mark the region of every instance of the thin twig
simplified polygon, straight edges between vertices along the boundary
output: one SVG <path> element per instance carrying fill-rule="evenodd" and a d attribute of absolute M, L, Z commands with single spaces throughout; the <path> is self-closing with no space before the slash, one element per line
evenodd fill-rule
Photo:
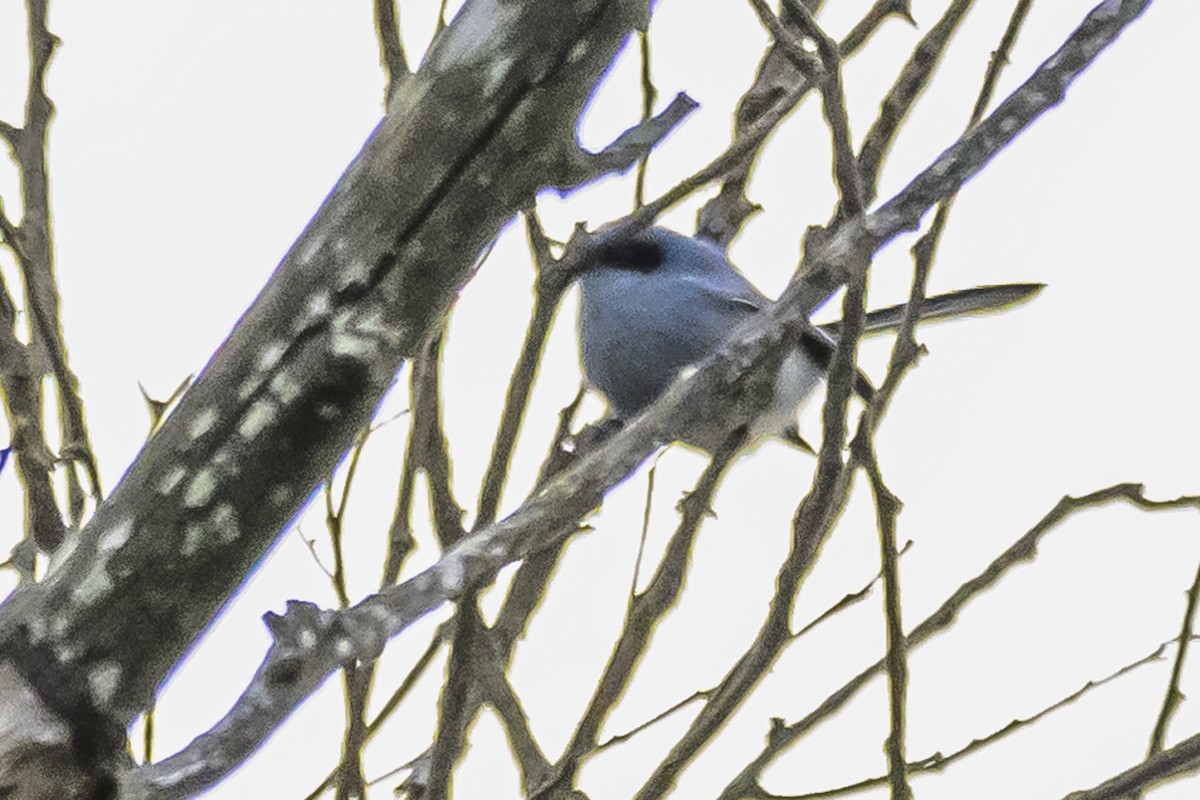
<path fill-rule="evenodd" d="M 552 768 L 533 735 L 530 727 L 528 718 L 517 694 L 498 658 L 491 657 L 476 660 L 474 676 L 484 701 L 488 703 L 498 716 L 505 730 L 512 752 L 516 756 L 523 796 L 528 796 L 535 787 L 541 785 L 550 773 Z"/>
<path fill-rule="evenodd" d="M 413 368 L 413 438 L 409 445 L 415 447 L 419 465 L 426 477 L 435 533 L 440 547 L 444 550 L 451 547 L 466 535 L 463 525 L 464 510 L 454 496 L 448 442 L 442 424 L 440 382 L 443 335 L 440 331 L 427 344 Z"/>
<path fill-rule="evenodd" d="M 876 501 L 883 562 L 887 632 L 887 666 L 891 728 L 886 745 L 889 767 L 888 781 L 893 800 L 906 800 L 911 797 L 904 740 L 907 673 L 907 642 L 902 624 L 895 550 L 895 515 L 899 508 L 895 498 L 885 485 L 875 456 L 872 439 L 884 411 L 900 380 L 922 354 L 913 334 L 925 293 L 933 256 L 948 219 L 951 200 L 940 204 L 931 230 L 913 249 L 915 265 L 909 303 L 891 356 L 884 387 L 867 412 L 857 454 L 866 467 Z M 971 3 L 952 5 L 919 46 L 882 107 L 881 117 L 864 144 L 863 155 L 856 163 L 870 172 L 872 186 L 881 160 L 899 123 L 932 74 L 932 69 Z M 997 51 L 1001 54 L 986 76 L 967 129 L 977 123 L 999 77 L 998 64 L 1006 62 L 1004 55 L 1012 45 L 1024 16 L 1019 4 Z"/>
<path fill-rule="evenodd" d="M 841 55 L 837 43 L 825 33 L 805 6 L 797 0 L 786 0 L 786 4 L 796 16 L 801 30 L 815 42 L 822 66 L 821 72 L 816 78 L 822 94 L 824 115 L 830 131 L 832 140 L 834 174 L 839 192 L 839 215 L 855 219 L 865 212 L 862 179 L 854 153 L 841 78 Z M 789 48 L 796 47 L 795 43 L 789 42 Z"/>
<path fill-rule="evenodd" d="M 495 520 L 510 469 L 512 455 L 528 406 L 529 397 L 553 319 L 560 301 L 569 284 L 556 265 L 550 250 L 549 243 L 535 211 L 530 209 L 524 215 L 537 277 L 535 281 L 535 302 L 520 356 L 510 379 L 504 408 L 481 490 L 476 521 L 473 527 L 477 529 Z"/>
<path fill-rule="evenodd" d="M 150 418 L 150 424 L 147 436 L 147 440 L 157 431 L 168 414 L 172 410 L 194 379 L 194 374 L 189 374 L 182 380 L 165 400 L 153 399 L 139 380 L 138 387 L 146 404 Z"/>
<path fill-rule="evenodd" d="M 720 687 L 711 687 L 696 692 L 671 706 L 648 720 L 623 733 L 615 735 L 595 746 L 591 754 L 600 752 L 630 739 L 668 717 L 699 700 L 707 701 Z M 846 595 L 788 637 L 788 644 L 793 643 L 838 614 L 865 599 L 875 584 L 883 577 L 878 574 L 862 588 Z M 913 544 L 910 539 L 899 552 L 900 557 L 907 552 Z"/>
<path fill-rule="evenodd" d="M 447 27 L 446 11 L 448 4 L 448 0 L 441 0 L 435 31 L 434 39 L 443 30 Z"/>
<path fill-rule="evenodd" d="M 929 83 L 967 13 L 974 4 L 974 0 L 954 0 L 916 46 L 888 93 L 881 102 L 879 115 L 864 138 L 858 161 L 866 202 L 870 203 L 876 197 L 878 177 L 884 161 L 901 128 L 903 122 Z"/>
<path fill-rule="evenodd" d="M 445 683 L 442 688 L 436 735 L 431 751 L 428 781 L 421 789 L 423 800 L 444 800 L 451 796 L 453 769 L 465 748 L 467 729 L 482 704 L 478 693 L 470 688 L 477 682 L 471 674 L 477 661 L 474 657 L 485 633 L 485 627 L 479 616 L 475 595 L 471 594 L 456 609 Z"/>
<path fill-rule="evenodd" d="M 380 59 L 387 76 L 384 101 L 385 108 L 398 88 L 401 82 L 411 74 L 400 33 L 397 8 L 394 0 L 375 0 L 374 5 L 375 26 L 380 48 Z"/>
<path fill-rule="evenodd" d="M 335 507 L 333 496 L 333 476 L 325 483 L 323 492 L 326 512 L 326 525 L 330 538 L 334 561 L 332 576 L 332 582 L 340 608 L 347 608 L 352 604 L 347 589 L 343 548 L 344 518 L 350 492 L 360 459 L 371 430 L 368 425 L 360 432 L 351 450 L 342 482 L 340 498 Z"/>
<path fill-rule="evenodd" d="M 680 502 L 681 520 L 667 547 L 654 576 L 644 590 L 631 596 L 619 636 L 591 699 L 562 757 L 553 770 L 554 779 L 534 792 L 533 797 L 554 796 L 554 791 L 572 785 L 581 758 L 595 749 L 600 728 L 625 690 L 660 621 L 676 605 L 683 589 L 694 543 L 702 522 L 710 513 L 711 499 L 725 471 L 744 442 L 744 434 L 736 433 L 719 453 L 715 454 L 693 490 Z M 648 491 L 646 519 L 649 515 L 649 495 Z"/>
<path fill-rule="evenodd" d="M 633 570 L 632 571 L 626 607 L 627 617 L 637 595 L 637 585 L 645 552 L 645 548 L 649 533 L 652 506 L 658 463 L 657 458 L 648 471 L 648 478 L 644 505 L 642 526 L 639 538 L 639 542 Z"/>
<path fill-rule="evenodd" d="M 335 790 L 335 800 L 353 800 L 364 796 L 365 781 L 362 762 L 362 750 L 365 744 L 365 708 L 371 677 L 359 664 L 351 663 L 343 666 L 342 675 L 347 721 L 343 738 L 342 755 L 338 769 Z M 324 493 L 326 526 L 329 534 L 334 562 L 333 570 L 330 577 L 340 608 L 348 608 L 352 602 L 348 594 L 343 544 L 345 514 L 360 459 L 372 429 L 369 425 L 361 430 L 352 448 L 343 478 L 340 497 L 335 505 L 333 497 L 334 475 L 325 484 Z"/>
<path fill-rule="evenodd" d="M 1113 682 L 1143 666 L 1161 661 L 1170 642 L 1165 642 L 1150 653 L 1097 680 L 1089 681 L 1077 690 L 1027 717 L 1015 719 L 999 729 L 985 736 L 973 740 L 962 748 L 945 755 L 937 753 L 920 760 L 910 762 L 907 766 L 909 774 L 941 772 L 967 756 L 1017 732 L 1032 726 L 1052 713 L 1074 703 L 1094 690 Z M 890 781 L 890 775 L 883 775 L 834 788 L 795 795 L 767 795 L 773 800 L 822 800 L 833 797 L 838 797 L 888 785 Z"/>
<path fill-rule="evenodd" d="M 302 522 L 297 522 L 295 526 L 295 530 L 297 534 L 305 544 L 314 562 L 319 570 L 331 581 L 333 581 L 333 571 L 325 565 L 317 551 L 317 543 L 315 538 L 310 538 L 303 533 Z"/>
<path fill-rule="evenodd" d="M 650 35 L 648 30 L 638 32 L 641 60 L 642 119 L 644 123 L 651 118 L 658 93 L 654 83 L 651 70 Z M 638 161 L 635 186 L 635 206 L 642 206 L 645 201 L 645 184 L 650 152 Z"/>
<path fill-rule="evenodd" d="M 1198 566 L 1196 575 L 1187 593 L 1187 601 L 1179 635 L 1176 639 L 1178 646 L 1164 700 L 1152 734 L 1147 756 L 1152 756 L 1163 749 L 1170 720 L 1184 698 L 1180 686 L 1183 668 L 1187 653 L 1189 643 L 1192 639 L 1197 607 L 1200 596 L 1200 566 Z"/>
<path fill-rule="evenodd" d="M 487 676 L 503 670 L 497 663 L 497 652 L 506 653 L 502 663 L 507 664 L 508 647 L 497 643 L 479 617 L 474 594 L 468 594 L 458 604 L 455 625 L 470 627 L 457 635 L 451 651 L 449 672 L 456 682 L 453 687 L 448 682 L 443 692 L 437 737 L 429 759 L 429 786 L 421 788 L 435 796 L 449 790 L 449 772 L 465 742 L 466 728 L 490 693 L 511 712 L 501 716 L 511 740 L 518 746 L 525 740 L 523 716 L 515 714 L 520 704 L 504 680 L 486 680 Z M 482 487 L 474 528 L 486 527 L 495 519 L 509 471 L 512 456 L 528 404 L 528 400 L 549 329 L 559 302 L 568 285 L 566 277 L 555 265 L 547 240 L 535 213 L 531 210 L 526 213 L 527 228 L 537 270 L 536 299 L 521 355 L 511 377 L 505 406 Z M 542 767 L 536 748 L 524 747 L 522 764 L 524 777 L 540 783 Z M 467 662 L 475 661 L 478 669 L 468 669 Z M 443 547 L 450 547 L 454 542 L 442 540 Z M 441 435 L 439 422 L 433 428 Z M 460 726 L 451 731 L 447 726 Z"/>
<path fill-rule="evenodd" d="M 432 662 L 443 643 L 440 627 L 426 649 L 398 686 L 389 697 L 375 717 L 368 723 L 363 739 L 364 746 L 369 742 L 382 726 L 399 707 L 403 699 L 407 697 L 410 691 Z M 328 774 L 322 783 L 306 796 L 305 800 L 316 800 L 326 791 L 333 786 L 338 777 L 341 767 L 340 763 Z"/>
<path fill-rule="evenodd" d="M 153 760 L 153 742 L 155 726 L 155 706 L 151 705 L 146 711 L 143 717 L 143 735 L 142 739 L 143 751 L 143 763 L 150 764 Z"/>
<path fill-rule="evenodd" d="M 885 603 L 890 730 L 885 745 L 889 768 L 889 779 L 892 800 L 909 800 L 913 794 L 908 781 L 905 738 L 906 722 L 906 698 L 908 678 L 907 653 L 901 614 L 896 535 L 896 520 L 901 504 L 884 482 L 868 430 L 871 426 L 863 425 L 859 430 L 867 435 L 855 437 L 859 458 L 867 472 L 875 502 L 880 540 L 881 558 Z M 839 188 L 838 220 L 860 218 L 865 211 L 862 180 L 858 162 L 854 155 L 840 74 L 840 55 L 833 40 L 826 35 L 806 8 L 795 0 L 786 0 L 799 21 L 801 28 L 815 43 L 822 62 L 822 72 L 817 79 L 822 93 L 824 114 L 832 137 L 834 173 Z"/>
<path fill-rule="evenodd" d="M 901 505 L 899 501 L 885 484 L 870 436 L 864 436 L 859 442 L 859 453 L 869 479 L 875 502 L 879 532 L 883 581 L 885 599 L 886 641 L 886 662 L 888 679 L 890 731 L 885 746 L 889 768 L 888 775 L 891 800 L 908 800 L 913 795 L 908 779 L 906 752 L 906 699 L 908 677 L 907 644 L 902 621 L 896 540 L 896 521 Z"/>
<path fill-rule="evenodd" d="M 629 740 L 686 707 L 699 700 L 707 700 L 712 694 L 713 689 L 699 690 L 651 718 L 629 730 L 611 737 L 597 744 L 591 752 L 595 754 Z"/>

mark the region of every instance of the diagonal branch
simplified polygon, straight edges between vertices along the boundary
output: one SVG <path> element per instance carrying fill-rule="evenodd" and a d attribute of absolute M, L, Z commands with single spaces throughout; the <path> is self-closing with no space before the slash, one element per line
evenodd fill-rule
<path fill-rule="evenodd" d="M 1195 772 L 1200 769 L 1200 734 L 1196 734 L 1165 750 L 1151 756 L 1141 763 L 1113 777 L 1092 789 L 1077 791 L 1065 796 L 1062 800 L 1119 800 Z"/>
<path fill-rule="evenodd" d="M 885 158 L 900 131 L 902 123 L 934 76 L 936 70 L 962 22 L 974 4 L 974 0 L 954 0 L 916 46 L 912 54 L 881 103 L 878 117 L 872 125 L 864 139 L 858 159 L 868 203 L 874 200 L 879 172 Z"/>

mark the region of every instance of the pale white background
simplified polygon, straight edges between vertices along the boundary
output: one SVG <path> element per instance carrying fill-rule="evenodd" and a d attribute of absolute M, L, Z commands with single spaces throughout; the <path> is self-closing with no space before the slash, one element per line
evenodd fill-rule
<path fill-rule="evenodd" d="M 878 439 L 884 475 L 905 504 L 899 537 L 917 542 L 902 562 L 905 619 L 913 625 L 1043 515 L 1065 493 L 1082 494 L 1119 481 L 1143 481 L 1154 498 L 1196 492 L 1196 298 L 1200 290 L 1194 241 L 1200 161 L 1194 149 L 1197 4 L 1157 2 L 1068 94 L 962 192 L 932 280 L 935 291 L 1012 279 L 1049 283 L 1036 302 L 1008 314 L 925 329 L 930 355 L 906 382 Z M 106 488 L 112 487 L 138 451 L 148 424 L 137 381 L 159 398 L 203 364 L 253 297 L 379 117 L 382 82 L 368 2 L 168 2 L 56 3 L 50 22 L 64 43 L 50 69 L 49 90 L 59 109 L 52 131 L 50 164 L 65 326 Z M 950 634 L 912 656 L 909 756 L 952 751 L 1142 656 L 1176 634 L 1200 550 L 1200 525 L 1194 512 L 1147 516 L 1118 506 L 1082 516 L 1048 539 L 1038 558 L 970 608 Z M 720 677 L 757 631 L 788 541 L 788 520 L 811 475 L 812 459 L 771 443 L 733 469 L 699 540 L 684 602 L 661 627 L 641 673 L 605 731 L 617 734 Z M 594 533 L 575 543 L 516 657 L 513 678 L 543 749 L 556 758 L 585 703 L 616 633 L 636 550 L 646 478 L 643 471 L 612 493 Z M 1090 694 L 1084 701 L 939 776 L 915 779 L 920 798 L 1057 797 L 1105 778 L 1142 758 L 1170 669 L 1164 661 Z M 532 296 L 522 229 L 512 225 L 456 308 L 446 351 L 445 412 L 459 500 L 472 508 Z M 685 89 L 703 106 L 653 157 L 651 195 L 704 164 L 728 143 L 733 104 L 752 76 L 766 38 L 746 3 L 663 0 L 654 20 L 654 74 L 664 100 Z M 293 528 L 162 693 L 157 754 L 177 750 L 223 714 L 262 657 L 269 639 L 258 617 L 295 597 L 332 605 L 330 585 Z M 879 593 L 795 645 L 679 785 L 678 798 L 710 797 L 761 747 L 771 715 L 793 721 L 883 651 Z M 773 137 L 750 191 L 765 208 L 733 246 L 733 258 L 769 294 L 781 291 L 797 261 L 804 226 L 827 220 L 833 199 L 820 107 L 810 101 Z M 954 140 L 1012 5 L 981 2 L 903 134 L 882 178 L 885 199 Z M 207 797 L 302 797 L 335 765 L 343 720 L 338 680 L 306 704 L 255 759 Z M 880 773 L 886 725 L 884 683 L 879 680 L 837 719 L 776 764 L 766 783 L 780 793 L 816 790 Z M 349 513 L 351 589 L 359 597 L 377 582 L 406 428 L 403 418 L 379 431 L 366 455 Z M 574 299 L 569 297 L 549 344 L 504 508 L 513 509 L 530 485 L 560 409 L 578 386 Z M 801 625 L 878 570 L 872 507 L 862 485 L 798 599 Z M 844 73 L 855 135 L 862 136 L 918 32 L 892 21 Z M 594 798 L 627 798 L 689 719 L 685 713 L 587 765 L 580 782 Z M 485 713 L 455 782 L 458 798 L 515 798 L 518 788 L 497 721 Z M 433 727 L 440 661 L 367 757 L 373 777 L 420 753 Z M 1005 95 L 1077 25 L 1091 2 L 1036 3 L 999 92 Z M 637 52 L 620 59 L 581 125 L 584 142 L 598 148 L 637 118 Z M 628 211 L 633 181 L 620 177 L 541 206 L 550 233 L 563 237 L 577 219 L 599 223 Z M 0 0 L 0 118 L 19 123 L 25 55 L 22 3 Z M 704 467 L 699 455 L 675 448 L 661 459 L 649 555 L 656 556 L 673 526 L 673 503 Z M 886 250 L 872 274 L 872 301 L 897 302 L 908 287 L 910 237 Z M 390 689 L 429 640 L 433 619 L 406 632 L 385 655 L 379 684 Z M 437 3 L 404 1 L 400 18 L 411 56 L 424 52 Z M 0 474 L 0 531 L 6 548 L 17 536 L 21 506 L 14 473 Z M 840 37 L 870 3 L 831 1 L 822 22 Z M 1190 700 L 1180 707 L 1170 742 L 1200 730 L 1200 709 Z M 0 161 L 0 194 L 16 214 L 15 169 Z M 666 223 L 689 233 L 699 197 L 667 217 Z M 298 526 L 327 556 L 319 512 Z M 923 29 L 934 23 L 945 2 L 912 3 Z M 871 343 L 861 358 L 879 377 L 887 343 Z M 1200 784 L 1193 779 L 1154 795 L 1191 798 Z M 408 574 L 435 558 L 427 535 Z M 810 438 L 820 431 L 814 405 L 801 420 Z M 0 259 L 9 287 L 18 285 L 7 252 Z M 1195 693 L 1200 669 L 1188 669 L 1183 691 Z M 385 417 L 405 407 L 403 396 L 387 402 Z"/>

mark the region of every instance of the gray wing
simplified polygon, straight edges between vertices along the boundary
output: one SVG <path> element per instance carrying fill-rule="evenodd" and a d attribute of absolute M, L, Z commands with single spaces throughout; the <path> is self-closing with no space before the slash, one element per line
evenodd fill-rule
<path fill-rule="evenodd" d="M 730 280 L 718 291 L 709 286 L 709 294 L 720 302 L 749 316 L 762 310 L 771 302 L 746 279 L 738 273 L 731 273 L 731 277 L 739 278 L 739 281 Z M 802 331 L 799 344 L 800 348 L 809 359 L 827 372 L 830 367 L 836 348 L 836 341 L 831 334 L 822 328 Z M 856 370 L 854 389 L 859 396 L 868 401 L 874 397 L 875 390 L 873 384 L 861 370 Z"/>
<path fill-rule="evenodd" d="M 771 301 L 764 295 L 742 274 L 731 268 L 719 274 L 707 273 L 682 279 L 683 282 L 699 290 L 699 294 L 735 313 L 738 316 L 756 313 L 768 307 Z"/>

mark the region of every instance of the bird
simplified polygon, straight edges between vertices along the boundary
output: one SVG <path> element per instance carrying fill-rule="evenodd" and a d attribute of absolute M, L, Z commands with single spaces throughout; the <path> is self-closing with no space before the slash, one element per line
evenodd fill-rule
<path fill-rule="evenodd" d="M 713 354 L 736 327 L 774 304 L 728 258 L 718 245 L 659 226 L 650 226 L 632 232 L 614 231 L 600 234 L 578 269 L 580 290 L 579 341 L 585 382 L 605 399 L 608 409 L 605 424 L 620 425 L 641 413 L 661 397 L 681 371 Z M 750 449 L 773 436 L 812 452 L 812 448 L 800 436 L 796 420 L 799 407 L 824 378 L 831 365 L 839 322 L 807 328 L 799 337 L 796 349 L 783 358 L 768 407 L 749 423 L 743 448 Z M 1002 308 L 1024 300 L 1044 288 L 1042 284 L 1020 283 L 978 287 L 927 298 L 921 307 L 921 319 L 943 318 Z M 680 435 L 681 443 L 715 454 L 734 427 L 718 423 Z M 905 304 L 870 312 L 864 318 L 864 333 L 898 329 L 905 313 Z M 868 378 L 859 371 L 854 380 L 855 393 L 869 401 L 875 392 Z"/>

